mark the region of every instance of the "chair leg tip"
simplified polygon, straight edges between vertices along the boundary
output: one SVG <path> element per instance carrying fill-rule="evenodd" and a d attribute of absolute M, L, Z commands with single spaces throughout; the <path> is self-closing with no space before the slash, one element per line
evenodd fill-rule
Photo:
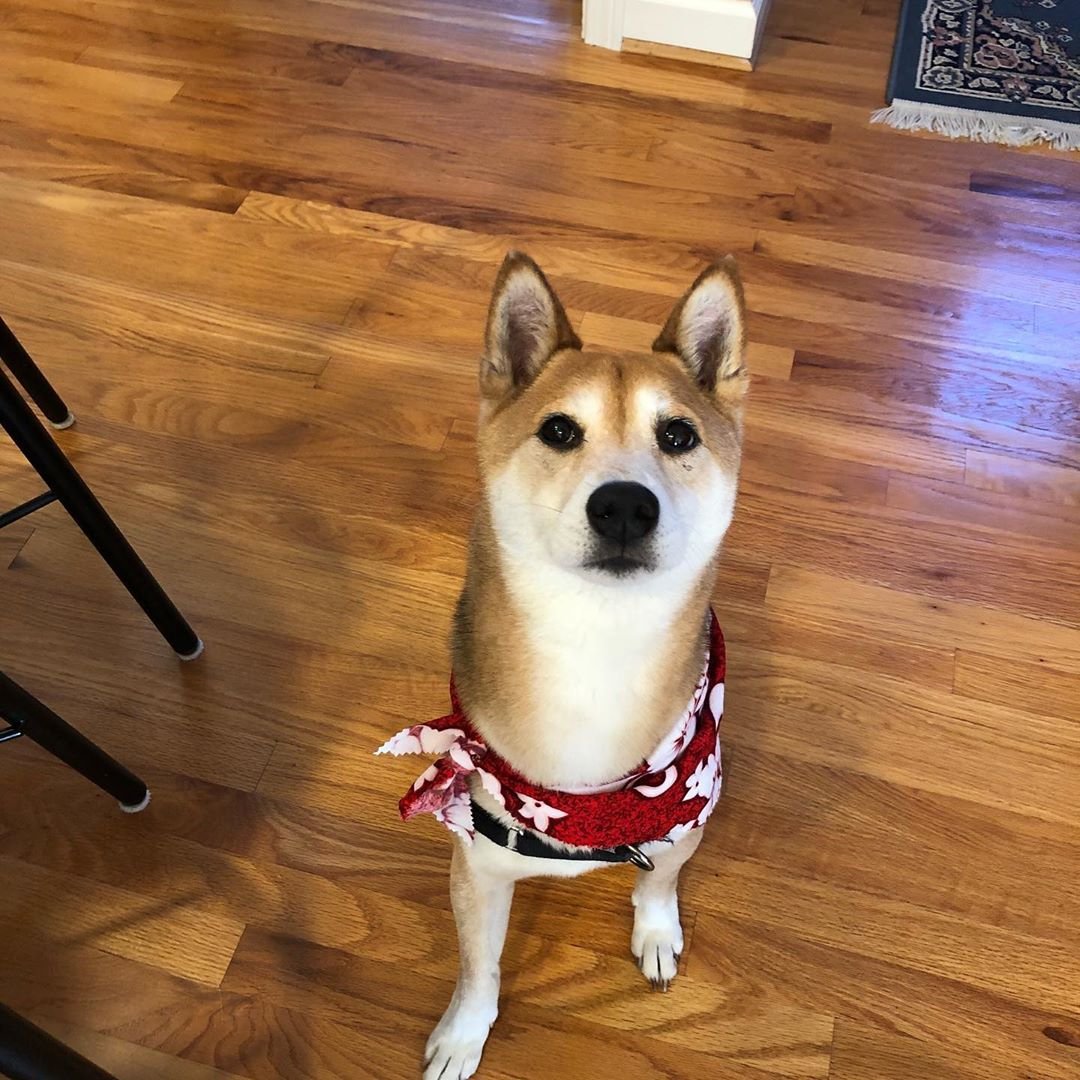
<path fill-rule="evenodd" d="M 135 804 L 129 804 L 119 803 L 120 809 L 127 814 L 136 814 L 146 809 L 150 802 L 151 795 L 149 788 L 141 801 Z"/>
<path fill-rule="evenodd" d="M 203 653 L 205 646 L 203 640 L 198 638 L 198 643 L 195 649 L 188 653 L 177 653 L 180 660 L 184 662 L 191 662 L 199 658 Z"/>
<path fill-rule="evenodd" d="M 50 421 L 50 425 L 56 430 L 64 430 L 74 425 L 76 419 L 73 413 L 69 411 L 66 417 L 62 420 L 58 422 Z"/>

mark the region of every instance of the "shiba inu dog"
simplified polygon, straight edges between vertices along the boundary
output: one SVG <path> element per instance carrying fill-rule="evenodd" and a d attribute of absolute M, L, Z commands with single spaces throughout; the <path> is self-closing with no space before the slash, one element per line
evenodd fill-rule
<path fill-rule="evenodd" d="M 720 789 L 719 725 L 723 707 L 724 643 L 709 606 L 721 544 L 735 505 L 746 389 L 744 302 L 737 270 L 730 256 L 706 269 L 672 310 L 649 355 L 585 350 L 539 266 L 516 252 L 505 260 L 493 291 L 480 374 L 479 464 L 482 489 L 453 639 L 452 714 L 399 732 L 382 751 L 440 755 L 402 800 L 402 815 L 430 811 L 458 836 L 451 865 L 451 897 L 459 934 L 460 973 L 452 1001 L 427 1044 L 424 1080 L 461 1080 L 474 1074 L 499 1005 L 500 959 L 516 880 L 538 875 L 571 876 L 622 861 L 638 865 L 631 949 L 648 981 L 664 990 L 675 976 L 683 942 L 677 899 L 679 870 L 696 849 Z"/>

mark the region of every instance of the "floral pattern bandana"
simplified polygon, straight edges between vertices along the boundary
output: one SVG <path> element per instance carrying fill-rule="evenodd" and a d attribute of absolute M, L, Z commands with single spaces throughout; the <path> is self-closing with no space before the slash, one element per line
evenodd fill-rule
<path fill-rule="evenodd" d="M 666 737 L 649 758 L 621 779 L 594 787 L 565 790 L 541 787 L 528 781 L 484 742 L 463 711 L 452 680 L 450 689 L 453 712 L 436 720 L 404 728 L 375 753 L 440 755 L 400 800 L 399 809 L 404 821 L 426 811 L 467 842 L 474 837 L 470 783 L 474 774 L 485 791 L 523 828 L 536 831 L 568 845 L 606 849 L 661 840 L 674 841 L 706 822 L 718 799 L 723 784 L 719 732 L 723 711 L 725 666 L 724 639 L 714 613 L 710 613 L 709 647 L 701 675 L 689 705 Z"/>

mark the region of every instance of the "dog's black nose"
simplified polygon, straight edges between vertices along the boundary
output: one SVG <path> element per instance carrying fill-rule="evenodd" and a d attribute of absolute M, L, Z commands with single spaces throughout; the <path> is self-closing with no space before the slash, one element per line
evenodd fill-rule
<path fill-rule="evenodd" d="M 632 482 L 611 482 L 601 486 L 592 493 L 587 502 L 586 513 L 592 529 L 603 538 L 625 544 L 640 540 L 653 531 L 659 519 L 660 509 L 656 496 L 647 488 L 640 484 Z"/>

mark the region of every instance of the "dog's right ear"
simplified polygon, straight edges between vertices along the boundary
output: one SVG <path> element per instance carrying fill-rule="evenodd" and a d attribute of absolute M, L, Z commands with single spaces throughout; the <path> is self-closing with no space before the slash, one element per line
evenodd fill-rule
<path fill-rule="evenodd" d="M 485 337 L 485 356 L 481 363 L 480 384 L 484 397 L 497 400 L 507 397 L 528 385 L 554 353 L 562 349 L 581 349 L 582 343 L 573 329 L 563 307 L 538 265 L 528 255 L 511 251 L 502 264 L 493 291 Z"/>
<path fill-rule="evenodd" d="M 704 270 L 676 305 L 652 347 L 654 351 L 676 353 L 706 394 L 717 395 L 725 386 L 729 397 L 732 389 L 744 393 L 747 382 L 745 363 L 746 339 L 744 294 L 735 259 L 730 254 Z"/>

